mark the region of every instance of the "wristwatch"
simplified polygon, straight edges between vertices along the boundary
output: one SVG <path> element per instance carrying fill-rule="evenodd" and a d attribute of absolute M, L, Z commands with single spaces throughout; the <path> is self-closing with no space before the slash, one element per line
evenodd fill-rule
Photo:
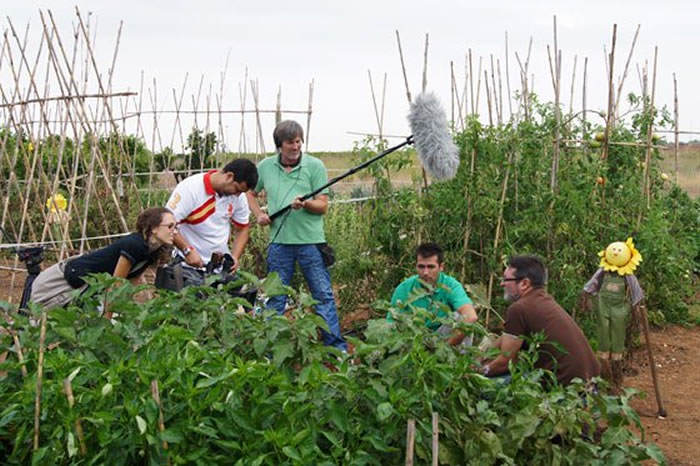
<path fill-rule="evenodd" d="M 186 257 L 194 250 L 191 247 L 187 246 L 182 251 L 183 256 Z"/>

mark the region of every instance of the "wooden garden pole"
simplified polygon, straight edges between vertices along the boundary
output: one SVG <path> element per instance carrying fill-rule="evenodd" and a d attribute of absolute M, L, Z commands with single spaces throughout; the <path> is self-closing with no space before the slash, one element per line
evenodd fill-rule
<path fill-rule="evenodd" d="M 402 70 L 406 92 L 408 102 L 411 103 L 412 99 L 407 78 L 406 69 L 400 40 L 400 36 L 398 30 L 395 30 L 396 37 Z"/>
<path fill-rule="evenodd" d="M 75 426 L 76 432 L 79 442 L 81 454 L 84 456 L 87 454 L 87 450 L 84 438 L 84 435 L 81 423 L 78 416 L 75 421 Z M 72 389 L 71 382 L 70 378 L 66 378 L 63 382 L 64 392 L 68 401 L 69 407 L 72 411 L 75 401 Z"/>
<path fill-rule="evenodd" d="M 569 107 L 569 118 L 574 112 L 573 107 L 574 103 L 575 83 L 577 64 L 577 55 L 574 55 L 574 59 L 572 75 L 571 82 L 570 94 Z M 570 118 L 568 122 L 571 122 Z"/>
<path fill-rule="evenodd" d="M 162 406 L 159 394 L 158 382 L 155 378 L 151 382 L 151 393 L 154 400 L 157 406 L 158 406 L 159 414 L 158 426 L 161 433 L 165 430 L 163 413 Z M 162 445 L 164 450 L 168 450 L 168 445 L 167 441 L 163 440 Z"/>
<path fill-rule="evenodd" d="M 623 74 L 618 86 L 616 97 L 615 107 L 614 114 L 617 119 L 617 115 L 620 102 L 622 99 L 622 90 L 624 82 L 627 76 L 629 66 L 637 40 L 640 28 L 640 25 L 638 25 L 630 49 L 624 69 Z"/>
<path fill-rule="evenodd" d="M 22 376 L 26 378 L 28 374 L 27 375 L 27 370 L 24 364 L 24 358 L 22 349 L 19 338 L 14 330 L 11 330 L 12 335 L 16 350 L 19 361 L 21 365 L 21 369 Z"/>
<path fill-rule="evenodd" d="M 512 104 L 511 99 L 511 94 L 509 72 L 509 61 L 508 38 L 508 33 L 509 32 L 505 31 L 505 69 L 506 81 L 507 97 L 509 112 L 509 120 L 511 120 L 513 116 Z"/>
<path fill-rule="evenodd" d="M 432 466 L 438 466 L 439 462 L 439 414 L 433 411 L 432 416 Z"/>
<path fill-rule="evenodd" d="M 674 93 L 674 169 L 675 183 L 678 184 L 679 176 L 678 154 L 679 150 L 679 106 L 678 101 L 677 84 L 676 75 L 677 74 L 673 73 Z"/>
<path fill-rule="evenodd" d="M 470 47 L 468 50 L 469 74 L 470 96 L 471 110 L 471 114 L 475 116 L 476 112 L 474 97 L 474 84 L 473 75 L 472 56 L 472 52 Z"/>
<path fill-rule="evenodd" d="M 646 306 L 643 304 L 637 307 L 641 315 L 642 324 L 647 344 L 647 350 L 649 362 L 655 393 L 658 409 L 658 415 L 662 417 L 666 417 L 667 413 L 664 407 L 660 392 L 654 360 L 651 347 L 651 344 Z"/>
<path fill-rule="evenodd" d="M 314 86 L 315 81 L 313 78 L 309 84 L 308 101 L 307 113 L 306 130 L 306 147 L 308 151 L 309 145 L 310 124 L 312 112 L 312 106 Z"/>
<path fill-rule="evenodd" d="M 499 203 L 499 211 L 494 238 L 493 248 L 494 254 L 498 259 L 498 249 L 501 231 L 501 226 L 503 222 L 504 211 L 504 207 L 506 196 L 510 171 L 511 166 L 513 162 L 515 154 L 514 152 L 510 152 L 506 166 L 502 187 L 501 197 Z M 490 305 L 494 281 L 496 274 L 492 271 L 489 276 L 488 295 L 488 301 Z M 485 321 L 486 327 L 488 328 L 491 307 L 487 307 L 487 313 Z"/>
<path fill-rule="evenodd" d="M 488 74 L 486 70 L 484 70 L 484 81 L 486 93 L 488 113 L 489 119 L 489 126 L 493 127 L 492 108 L 492 102 L 488 79 Z"/>
<path fill-rule="evenodd" d="M 655 108 L 655 97 L 656 75 L 657 67 L 658 45 L 655 48 L 654 56 L 652 82 L 649 113 L 650 111 L 650 119 L 647 131 L 647 145 L 645 159 L 644 182 L 647 209 L 650 209 L 651 191 L 650 175 L 651 173 L 650 167 L 651 161 L 651 151 L 653 132 L 653 125 L 656 113 Z"/>
<path fill-rule="evenodd" d="M 407 423 L 406 451 L 405 462 L 405 466 L 413 466 L 414 462 L 414 454 L 415 432 L 415 419 L 409 419 Z"/>
<path fill-rule="evenodd" d="M 614 100 L 613 72 L 614 68 L 614 57 L 616 41 L 617 24 L 613 25 L 612 47 L 609 55 L 608 64 L 609 77 L 608 82 L 608 104 L 606 118 L 606 125 L 604 131 L 603 150 L 601 158 L 607 160 L 609 149 L 609 141 L 610 133 L 613 124 Z"/>
<path fill-rule="evenodd" d="M 37 375 L 36 384 L 35 404 L 34 427 L 34 433 L 33 450 L 37 451 L 39 448 L 40 414 L 41 410 L 41 397 L 43 373 L 44 356 L 45 346 L 46 329 L 47 311 L 42 309 L 40 333 L 39 349 Z"/>
<path fill-rule="evenodd" d="M 587 95 L 587 69 L 588 57 L 585 57 L 584 62 L 583 82 L 582 89 L 582 139 L 586 139 L 587 128 L 586 127 L 587 105 L 586 99 Z"/>

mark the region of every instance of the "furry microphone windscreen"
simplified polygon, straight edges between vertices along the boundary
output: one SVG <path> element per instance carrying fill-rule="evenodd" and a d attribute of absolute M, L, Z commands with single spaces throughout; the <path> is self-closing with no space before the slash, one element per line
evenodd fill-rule
<path fill-rule="evenodd" d="M 455 176 L 459 165 L 458 149 L 448 131 L 448 126 L 446 116 L 435 94 L 431 93 L 420 93 L 411 105 L 408 119 L 413 135 L 414 145 L 423 166 L 434 178 L 441 180 L 451 179 Z"/>

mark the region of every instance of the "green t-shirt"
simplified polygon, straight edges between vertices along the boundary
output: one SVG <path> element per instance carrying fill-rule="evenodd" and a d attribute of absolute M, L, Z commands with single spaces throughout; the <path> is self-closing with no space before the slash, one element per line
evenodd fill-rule
<path fill-rule="evenodd" d="M 412 296 L 426 291 L 418 275 L 411 276 L 398 285 L 392 296 L 391 304 L 399 308 L 400 312 L 410 312 L 409 306 L 425 309 L 429 311 L 438 318 L 444 318 L 448 316 L 441 304 L 446 305 L 452 312 L 456 312 L 459 308 L 466 304 L 473 304 L 459 281 L 441 271 L 438 278 L 434 291 L 415 300 Z M 426 326 L 433 329 L 439 328 L 440 324 L 426 318 Z M 392 321 L 391 313 L 387 313 L 387 320 Z"/>
<path fill-rule="evenodd" d="M 305 195 L 323 186 L 327 181 L 327 171 L 322 161 L 308 154 L 304 153 L 299 164 L 287 173 L 280 163 L 277 155 L 266 158 L 257 165 L 259 180 L 254 192 L 259 193 L 264 190 L 267 197 L 268 214 L 272 214 L 289 205 L 296 197 Z M 275 219 L 270 228 L 270 241 L 282 244 L 313 244 L 325 242 L 323 215 L 311 213 L 304 209 L 291 210 Z M 319 194 L 328 194 L 327 189 Z"/>

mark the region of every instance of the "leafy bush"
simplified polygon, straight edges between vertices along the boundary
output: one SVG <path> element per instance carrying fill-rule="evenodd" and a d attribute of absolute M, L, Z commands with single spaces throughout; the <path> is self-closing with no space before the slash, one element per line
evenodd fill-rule
<path fill-rule="evenodd" d="M 106 275 L 90 280 L 91 287 L 81 300 L 65 309 L 52 310 L 48 315 L 46 344 L 54 347 L 45 353 L 39 436 L 40 449 L 32 451 L 39 329 L 17 315 L 15 323 L 25 354 L 29 377 L 23 378 L 14 357 L 0 366 L 8 374 L 0 386 L 0 452 L 5 464 L 95 464 L 347 464 L 403 464 L 406 420 L 416 419 L 416 453 L 421 463 L 428 463 L 431 453 L 431 415 L 439 413 L 441 464 L 588 464 L 633 463 L 649 458 L 664 462 L 658 447 L 643 443 L 628 428 L 643 429 L 626 396 L 615 398 L 590 393 L 580 396 L 581 384 L 543 392 L 541 380 L 553 380 L 552 374 L 531 369 L 535 352 L 528 352 L 512 370 L 514 380 L 506 386 L 475 373 L 476 349 L 461 355 L 425 327 L 423 316 L 400 315 L 392 328 L 383 320 L 371 321 L 363 341 L 353 340 L 357 352 L 350 357 L 320 344 L 318 330 L 326 324 L 318 317 L 305 311 L 313 301 L 306 294 L 295 295 L 298 306 L 291 319 L 267 313 L 255 316 L 235 311 L 243 301 L 210 288 L 192 288 L 179 295 L 165 291 L 144 304 L 135 304 L 131 296 L 140 289 Z M 287 290 L 275 275 L 258 284 L 268 296 Z M 105 299 L 120 317 L 112 323 L 98 316 L 96 306 Z M 65 379 L 70 380 L 75 403 L 71 408 L 63 389 Z M 594 438 L 595 426 L 607 426 L 600 439 Z M 463 329 L 483 334 L 481 327 L 462 324 Z"/>
<path fill-rule="evenodd" d="M 553 106 L 535 103 L 531 119 L 499 127 L 485 127 L 476 119 L 469 119 L 465 130 L 454 135 L 462 160 L 456 177 L 450 181 L 431 184 L 422 194 L 418 188 L 403 189 L 369 204 L 361 216 L 373 229 L 364 250 L 373 251 L 373 260 L 389 266 L 379 270 L 369 295 L 388 296 L 399 281 L 414 269 L 413 249 L 419 241 L 432 240 L 446 249 L 446 269 L 465 283 L 495 284 L 490 291 L 496 308 L 504 306 L 495 278 L 501 273 L 506 257 L 513 254 L 532 253 L 543 256 L 549 268 L 549 290 L 566 309 L 572 310 L 583 285 L 599 266 L 598 253 L 610 243 L 632 236 L 644 260 L 636 273 L 647 295 L 647 304 L 658 322 L 684 322 L 688 319 L 686 299 L 692 293 L 692 280 L 700 259 L 700 201 L 691 199 L 681 189 L 660 177 L 658 149 L 653 149 L 650 170 L 651 197 L 648 209 L 642 189 L 646 147 L 629 144 L 645 142 L 650 116 L 643 112 L 634 115 L 629 124 L 620 122 L 610 134 L 610 141 L 625 143 L 610 146 L 607 159 L 602 159 L 602 150 L 587 143 L 568 146 L 562 143 L 556 190 L 550 189 L 554 131 Z M 585 129 L 572 123 L 563 129 L 562 139 L 581 137 Z M 662 111 L 655 124 L 663 124 L 667 118 Z M 373 175 L 383 176 L 381 169 Z"/>

